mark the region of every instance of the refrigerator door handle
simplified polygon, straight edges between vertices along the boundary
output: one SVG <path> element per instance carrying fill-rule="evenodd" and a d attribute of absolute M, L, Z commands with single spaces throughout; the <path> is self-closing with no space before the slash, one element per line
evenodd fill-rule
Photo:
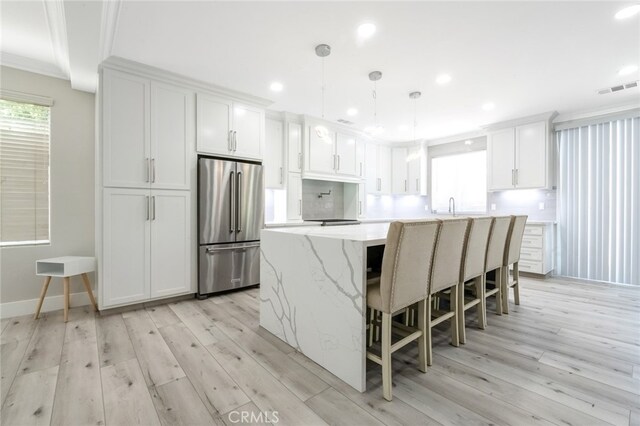
<path fill-rule="evenodd" d="M 234 233 L 234 177 L 234 173 L 232 170 L 230 173 L 230 193 L 229 197 L 230 197 L 229 210 L 230 220 L 229 218 L 230 229 L 230 233 Z"/>
<path fill-rule="evenodd" d="M 227 251 L 246 251 L 246 249 L 258 247 L 260 246 L 260 242 L 253 244 L 248 244 L 240 246 L 224 247 L 207 248 L 206 251 L 207 254 L 214 254 L 218 252 Z"/>
<path fill-rule="evenodd" d="M 241 225 L 241 221 L 242 203 L 241 199 L 242 199 L 241 191 L 242 183 L 242 172 L 237 172 L 237 187 L 236 204 L 237 202 L 236 211 L 236 232 L 242 232 Z"/>

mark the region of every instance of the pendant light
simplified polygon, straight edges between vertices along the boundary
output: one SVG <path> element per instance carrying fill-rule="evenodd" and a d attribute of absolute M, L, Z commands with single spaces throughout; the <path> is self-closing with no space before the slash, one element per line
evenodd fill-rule
<path fill-rule="evenodd" d="M 373 126 L 365 129 L 365 132 L 373 136 L 377 135 L 383 132 L 385 130 L 378 124 L 377 109 L 377 83 L 382 77 L 382 73 L 379 71 L 373 71 L 368 74 L 369 80 L 373 82 L 373 89 L 372 93 L 373 103 L 373 115 L 374 121 Z"/>
<path fill-rule="evenodd" d="M 321 71 L 322 78 L 321 93 L 321 116 L 324 120 L 325 116 L 325 58 L 330 55 L 331 51 L 331 47 L 326 44 L 320 44 L 315 47 L 315 52 L 317 56 L 321 58 L 322 62 Z"/>
<path fill-rule="evenodd" d="M 421 96 L 421 92 L 417 91 L 414 91 L 409 94 L 410 100 L 411 98 L 414 102 L 414 110 L 413 131 L 413 141 L 415 142 L 416 138 L 417 116 L 417 101 Z"/>

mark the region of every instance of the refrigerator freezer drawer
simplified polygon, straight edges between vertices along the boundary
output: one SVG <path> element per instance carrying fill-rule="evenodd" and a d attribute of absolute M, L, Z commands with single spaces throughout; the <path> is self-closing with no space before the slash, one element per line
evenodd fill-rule
<path fill-rule="evenodd" d="M 243 243 L 201 246 L 199 256 L 200 263 L 199 268 L 199 294 L 209 294 L 259 284 L 260 272 L 260 249 L 259 242 Z"/>

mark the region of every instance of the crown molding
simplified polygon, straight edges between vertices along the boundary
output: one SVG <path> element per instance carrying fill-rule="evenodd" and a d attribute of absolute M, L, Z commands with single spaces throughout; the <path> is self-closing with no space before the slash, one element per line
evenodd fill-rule
<path fill-rule="evenodd" d="M 0 65 L 25 71 L 48 76 L 65 80 L 69 80 L 68 76 L 55 64 L 5 52 L 0 52 Z"/>
<path fill-rule="evenodd" d="M 483 129 L 489 131 L 501 129 L 511 127 L 515 127 L 521 125 L 528 124 L 541 121 L 545 121 L 550 123 L 558 115 L 557 111 L 550 111 L 548 112 L 542 113 L 534 115 L 522 117 L 514 119 L 488 124 L 480 127 Z"/>
<path fill-rule="evenodd" d="M 48 1 L 42 0 L 51 39 L 51 45 L 56 63 L 58 67 L 61 71 L 65 79 L 69 79 L 70 75 L 69 62 L 69 55 L 66 20 L 65 21 L 64 2 L 61 0 Z"/>
<path fill-rule="evenodd" d="M 103 3 L 100 37 L 100 51 L 99 62 L 101 62 L 105 59 L 111 56 L 116 35 L 122 2 L 119 0 L 111 0 Z"/>
<path fill-rule="evenodd" d="M 245 102 L 265 108 L 273 103 L 272 101 L 267 99 L 202 81 L 188 77 L 172 72 L 130 60 L 115 56 L 111 56 L 103 61 L 98 67 L 101 72 L 104 68 L 136 74 L 173 84 L 179 85 L 190 88 L 193 90 L 199 90 L 214 95 L 228 97 L 238 101 Z"/>
<path fill-rule="evenodd" d="M 457 142 L 470 139 L 472 140 L 486 136 L 486 132 L 483 130 L 475 130 L 477 131 L 468 132 L 460 134 L 452 135 L 440 138 L 430 140 L 426 141 L 428 146 L 434 146 L 448 143 Z"/>

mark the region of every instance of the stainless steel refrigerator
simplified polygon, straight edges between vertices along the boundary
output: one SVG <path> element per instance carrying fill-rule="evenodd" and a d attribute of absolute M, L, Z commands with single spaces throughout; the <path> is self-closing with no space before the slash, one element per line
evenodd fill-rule
<path fill-rule="evenodd" d="M 224 160 L 214 158 L 200 157 L 198 161 L 198 193 L 199 253 L 199 276 L 198 295 L 203 298 L 208 294 L 259 284 L 260 244 L 260 233 L 264 222 L 263 181 L 263 170 L 260 164 Z"/>

